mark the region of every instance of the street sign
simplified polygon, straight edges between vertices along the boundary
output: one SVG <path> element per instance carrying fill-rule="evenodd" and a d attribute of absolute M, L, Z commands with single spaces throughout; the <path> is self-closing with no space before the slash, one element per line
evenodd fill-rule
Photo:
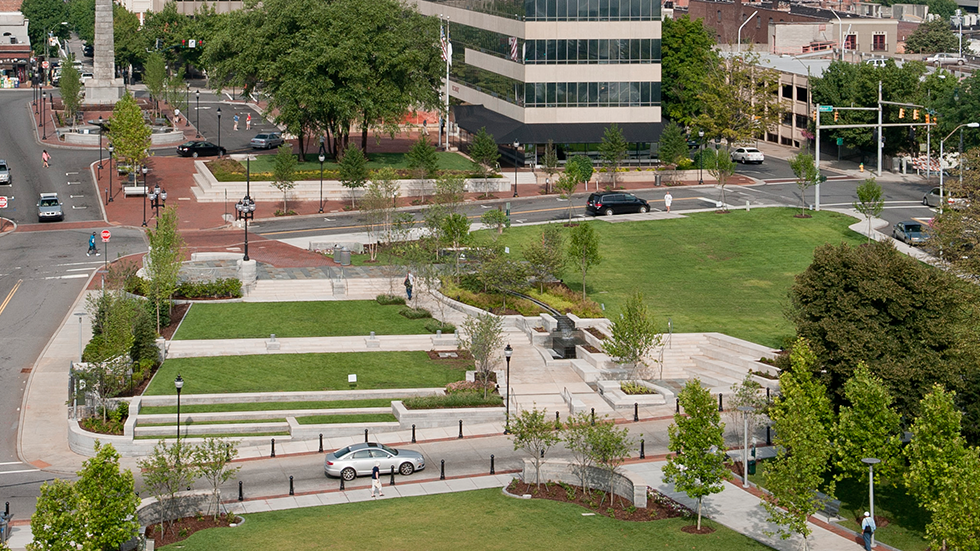
<path fill-rule="evenodd" d="M 836 143 L 838 146 L 842 146 L 844 142 L 843 139 L 844 138 L 838 138 L 836 139 Z"/>
<path fill-rule="evenodd" d="M 820 113 L 821 112 L 832 112 L 835 108 L 832 106 L 821 105 L 819 108 Z"/>
<path fill-rule="evenodd" d="M 8 204 L 8 198 L 5 196 L 0 196 L 0 208 L 7 208 Z"/>
<path fill-rule="evenodd" d="M 48 69 L 49 67 L 49 63 L 48 61 L 44 61 L 42 62 L 42 66 L 44 69 Z"/>
<path fill-rule="evenodd" d="M 111 234 L 109 230 L 103 230 L 101 233 L 101 237 L 104 242 L 108 242 L 110 240 Z"/>

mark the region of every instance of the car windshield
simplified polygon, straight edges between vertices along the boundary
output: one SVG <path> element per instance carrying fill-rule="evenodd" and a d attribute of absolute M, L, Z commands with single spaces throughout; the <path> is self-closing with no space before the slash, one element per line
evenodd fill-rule
<path fill-rule="evenodd" d="M 7 169 L 7 168 L 6 164 L 2 163 L 0 163 L 0 171 L 6 171 Z"/>
<path fill-rule="evenodd" d="M 385 450 L 394 455 L 398 455 L 398 451 L 383 444 L 380 444 L 380 447 Z"/>
<path fill-rule="evenodd" d="M 905 227 L 908 232 L 913 233 L 921 233 L 922 231 L 922 226 L 919 224 L 906 224 Z"/>
<path fill-rule="evenodd" d="M 261 140 L 266 139 L 268 139 L 270 136 L 266 134 L 259 134 L 255 136 L 255 139 Z"/>
<path fill-rule="evenodd" d="M 349 447 L 346 447 L 341 449 L 334 452 L 333 453 L 334 456 L 340 458 L 338 457 L 342 457 L 351 451 Z"/>
<path fill-rule="evenodd" d="M 58 206 L 58 202 L 57 199 L 41 199 L 40 204 L 40 206 Z"/>

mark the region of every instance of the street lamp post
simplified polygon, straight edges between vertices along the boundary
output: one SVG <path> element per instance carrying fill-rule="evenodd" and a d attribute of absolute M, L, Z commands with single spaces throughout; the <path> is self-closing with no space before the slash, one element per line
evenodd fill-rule
<path fill-rule="evenodd" d="M 42 91 L 42 96 L 40 120 L 42 129 L 42 140 L 46 140 L 46 126 L 44 118 L 44 104 L 47 96 L 46 92 Z"/>
<path fill-rule="evenodd" d="M 944 138 L 940 142 L 940 158 L 939 162 L 940 188 L 940 198 L 939 209 L 940 215 L 943 211 L 943 203 L 946 201 L 944 193 L 944 171 L 943 167 L 944 151 L 944 143 L 949 138 L 958 130 L 964 127 L 972 128 L 976 128 L 980 127 L 980 123 L 975 122 L 961 124 L 955 128 Z M 959 159 L 961 173 L 963 169 L 962 164 L 962 158 Z"/>
<path fill-rule="evenodd" d="M 235 205 L 240 217 L 244 222 L 244 252 L 243 261 L 249 261 L 248 250 L 248 220 L 253 217 L 256 207 L 255 203 L 250 196 L 250 156 L 246 156 L 247 164 L 246 195 Z"/>
<path fill-rule="evenodd" d="M 319 200 L 319 208 L 318 212 L 323 214 L 323 197 L 322 193 L 323 187 L 323 166 L 326 158 L 322 142 L 318 158 L 320 165 L 320 177 Z"/>
<path fill-rule="evenodd" d="M 179 449 L 180 429 L 180 401 L 181 391 L 184 383 L 182 378 L 179 373 L 174 382 L 177 394 L 177 415 L 176 432 L 178 449 Z"/>
<path fill-rule="evenodd" d="M 221 152 L 221 140 L 220 131 L 221 109 L 219 106 L 216 111 L 218 127 L 217 130 L 217 136 L 218 154 L 220 158 Z"/>
<path fill-rule="evenodd" d="M 196 132 L 197 132 L 196 136 L 199 138 L 201 137 L 200 128 L 200 92 L 198 89 L 195 93 L 196 97 Z"/>
<path fill-rule="evenodd" d="M 142 192 L 143 198 L 143 219 L 142 226 L 145 227 L 147 226 L 146 213 L 146 203 L 147 189 L 146 176 L 148 171 L 147 167 L 143 164 L 141 171 L 143 175 L 143 188 Z"/>
<path fill-rule="evenodd" d="M 518 152 L 520 144 L 519 141 L 515 140 L 514 144 L 514 165 L 515 171 L 514 190 L 513 197 L 518 197 L 517 181 L 518 175 Z"/>
<path fill-rule="evenodd" d="M 703 139 L 704 135 L 704 131 L 699 129 L 698 133 L 699 139 L 699 184 L 703 184 L 703 161 L 704 143 Z"/>
<path fill-rule="evenodd" d="M 79 340 L 78 338 L 79 363 L 83 362 L 82 361 L 83 350 L 82 343 L 82 324 L 83 318 L 88 314 L 85 312 L 77 312 L 73 314 L 78 316 L 79 322 Z"/>
<path fill-rule="evenodd" d="M 100 172 L 103 167 L 103 122 L 103 118 L 100 114 L 98 121 L 99 125 L 99 152 L 100 156 L 98 168 Z"/>
<path fill-rule="evenodd" d="M 190 83 L 186 84 L 185 93 L 185 109 L 189 109 L 189 95 Z M 188 126 L 189 122 L 189 117 L 187 117 L 185 112 L 185 127 Z"/>
<path fill-rule="evenodd" d="M 504 353 L 506 361 L 506 378 L 505 383 L 506 387 L 505 390 L 506 394 L 505 417 L 505 428 L 504 433 L 509 435 L 509 409 L 510 387 L 509 382 L 511 357 L 513 352 L 512 346 L 508 343 L 504 349 Z"/>
<path fill-rule="evenodd" d="M 167 198 L 167 192 L 159 187 L 158 183 L 150 195 L 151 203 L 151 208 L 154 208 L 155 216 L 159 218 L 159 210 L 161 207 L 165 207 L 165 202 Z"/>
<path fill-rule="evenodd" d="M 743 487 L 748 488 L 749 486 L 747 477 L 748 475 L 748 415 L 755 409 L 751 406 L 744 405 L 737 407 L 738 410 L 743 412 L 743 436 L 744 440 L 743 445 Z"/>
<path fill-rule="evenodd" d="M 876 464 L 880 463 L 880 459 L 874 458 L 863 458 L 861 461 L 869 466 L 869 485 L 870 515 L 873 522 L 875 517 L 874 514 L 874 489 L 873 466 Z M 872 531 L 871 538 L 871 546 L 875 546 L 874 539 L 874 534 Z"/>
<path fill-rule="evenodd" d="M 112 188 L 113 178 L 113 172 L 112 161 L 114 150 L 114 146 L 110 143 L 108 147 L 109 157 L 109 187 L 107 191 L 107 198 L 106 203 L 113 202 Z"/>

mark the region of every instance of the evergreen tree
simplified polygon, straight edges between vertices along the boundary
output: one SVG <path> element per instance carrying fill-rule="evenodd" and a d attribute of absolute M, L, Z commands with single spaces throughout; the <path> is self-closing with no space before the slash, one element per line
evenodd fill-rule
<path fill-rule="evenodd" d="M 581 267 L 582 277 L 582 297 L 584 301 L 586 297 L 586 276 L 587 272 L 591 267 L 600 263 L 602 259 L 599 246 L 599 238 L 591 223 L 582 223 L 572 228 L 569 243 L 569 258 Z"/>
<path fill-rule="evenodd" d="M 355 209 L 355 190 L 364 187 L 368 179 L 367 160 L 361 150 L 356 146 L 350 146 L 345 151 L 340 163 L 339 169 L 342 185 L 350 190 L 351 198 L 351 209 Z"/>
<path fill-rule="evenodd" d="M 611 187 L 615 189 L 617 182 L 617 171 L 627 157 L 628 153 L 628 145 L 625 139 L 622 131 L 615 122 L 605 129 L 604 135 L 602 141 L 599 146 L 599 152 L 605 166 L 605 170 L 610 176 Z"/>
<path fill-rule="evenodd" d="M 489 188 L 488 178 L 494 171 L 499 159 L 499 153 L 497 145 L 493 138 L 493 136 L 487 133 L 484 126 L 474 137 L 470 145 L 469 154 L 473 161 L 475 170 L 484 181 L 484 191 L 487 192 Z"/>
<path fill-rule="evenodd" d="M 287 197 L 288 191 L 292 190 L 295 186 L 294 180 L 295 178 L 296 158 L 293 154 L 291 144 L 285 143 L 278 148 L 274 158 L 273 171 L 273 181 L 271 185 L 283 193 L 283 207 L 282 214 L 286 216 L 289 212 L 287 206 Z"/>

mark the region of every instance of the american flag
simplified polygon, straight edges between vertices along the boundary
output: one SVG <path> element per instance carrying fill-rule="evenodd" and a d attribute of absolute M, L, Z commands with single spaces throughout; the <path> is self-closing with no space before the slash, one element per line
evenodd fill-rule
<path fill-rule="evenodd" d="M 518 61 L 518 49 L 517 51 L 518 43 L 518 39 L 515 37 L 509 37 L 510 53 L 510 59 L 513 61 Z"/>
<path fill-rule="evenodd" d="M 447 30 L 440 26 L 440 41 L 441 55 L 443 60 L 451 64 L 451 47 L 446 31 Z"/>

